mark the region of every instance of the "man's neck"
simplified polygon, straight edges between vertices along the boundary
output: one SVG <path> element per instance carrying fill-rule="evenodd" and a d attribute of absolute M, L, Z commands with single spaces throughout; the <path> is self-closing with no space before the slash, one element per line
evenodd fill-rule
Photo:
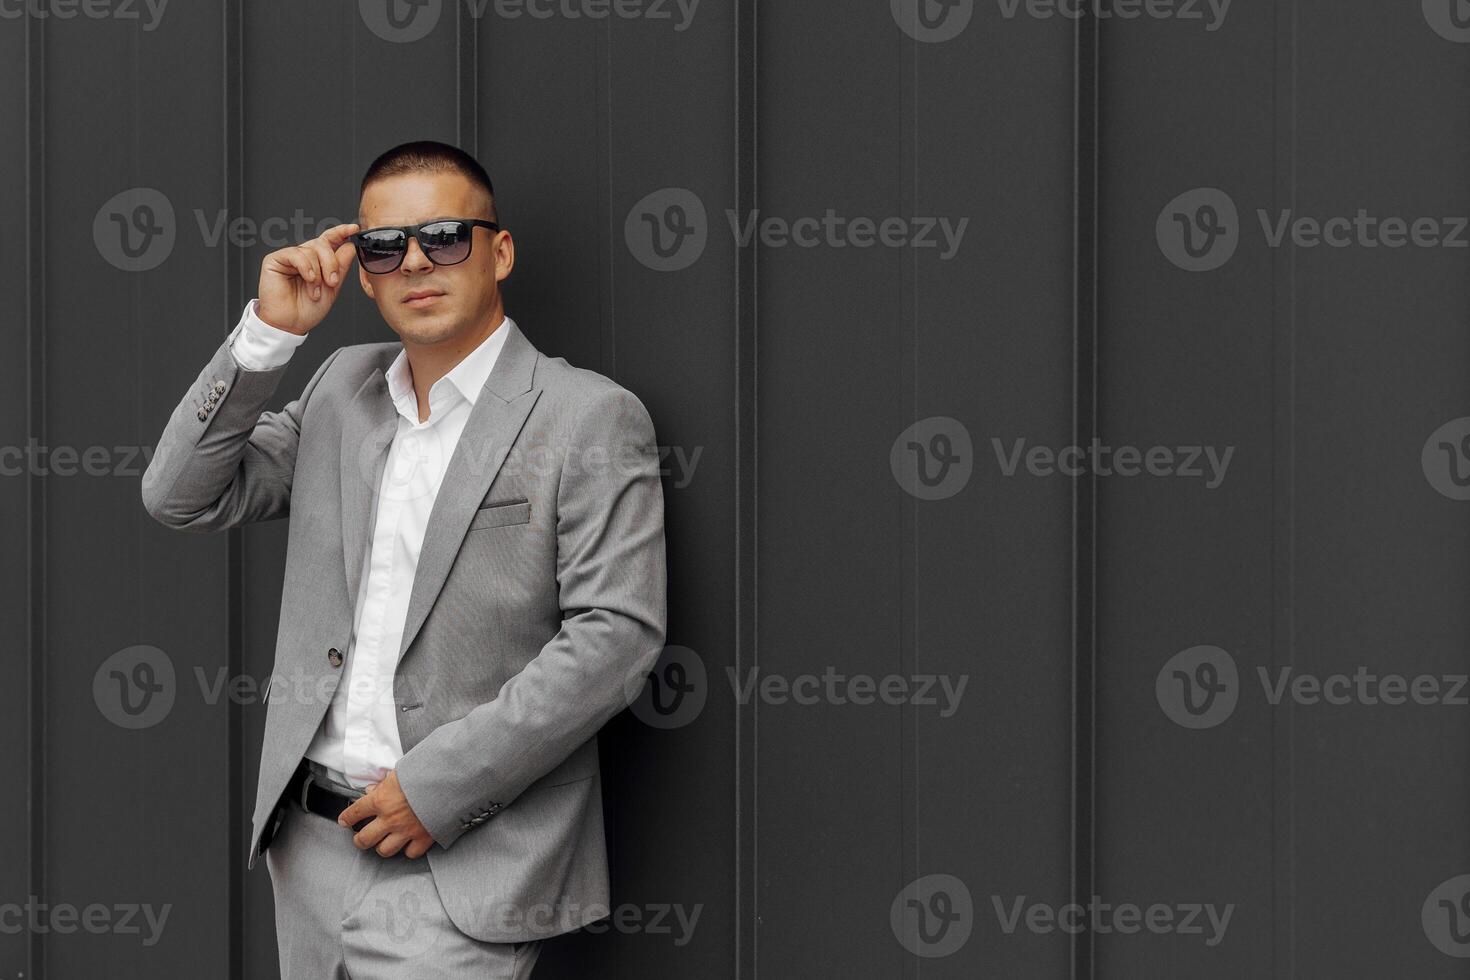
<path fill-rule="evenodd" d="M 432 345 L 420 345 L 403 342 L 416 396 L 419 422 L 425 422 L 430 415 L 429 392 L 433 385 L 448 373 L 492 334 L 504 324 L 505 319 L 502 308 L 498 308 L 483 321 L 484 326 L 471 333 L 459 336 Z"/>

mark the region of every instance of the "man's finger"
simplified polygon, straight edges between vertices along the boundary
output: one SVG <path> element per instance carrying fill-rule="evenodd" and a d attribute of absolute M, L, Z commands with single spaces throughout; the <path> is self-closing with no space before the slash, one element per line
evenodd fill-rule
<path fill-rule="evenodd" d="M 376 801 L 372 800 L 370 795 L 364 795 L 353 802 L 340 813 L 337 819 L 340 826 L 347 827 L 352 827 L 363 819 L 377 815 Z"/>
<path fill-rule="evenodd" d="M 373 848 L 389 834 L 387 822 L 380 818 L 375 818 L 362 829 L 355 834 L 353 838 L 354 845 L 362 850 Z"/>
<path fill-rule="evenodd" d="M 303 247 L 313 255 L 322 274 L 323 284 L 329 287 L 334 287 L 340 283 L 341 279 L 337 264 L 335 253 L 321 238 L 304 243 Z"/>
<path fill-rule="evenodd" d="M 344 278 L 351 267 L 356 257 L 356 248 L 350 241 L 338 247 L 335 254 L 338 267 Z"/>
<path fill-rule="evenodd" d="M 350 235 L 354 234 L 360 230 L 360 225 L 353 223 L 336 225 L 322 233 L 320 237 L 331 249 L 336 250 L 346 243 Z"/>
<path fill-rule="evenodd" d="M 305 260 L 299 247 L 293 246 L 270 254 L 267 258 L 269 265 L 269 271 L 285 276 L 295 276 L 309 282 L 308 275 L 310 271 L 310 266 Z"/>
<path fill-rule="evenodd" d="M 393 833 L 386 836 L 375 848 L 376 852 L 382 857 L 391 857 L 399 851 L 408 840 L 403 834 Z"/>

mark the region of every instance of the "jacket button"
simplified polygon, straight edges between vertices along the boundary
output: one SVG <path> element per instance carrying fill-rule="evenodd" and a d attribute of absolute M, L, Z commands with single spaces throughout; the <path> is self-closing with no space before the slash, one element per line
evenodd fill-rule
<path fill-rule="evenodd" d="M 327 653 L 327 658 L 332 667 L 340 667 L 343 662 L 343 657 L 337 648 L 330 648 Z"/>

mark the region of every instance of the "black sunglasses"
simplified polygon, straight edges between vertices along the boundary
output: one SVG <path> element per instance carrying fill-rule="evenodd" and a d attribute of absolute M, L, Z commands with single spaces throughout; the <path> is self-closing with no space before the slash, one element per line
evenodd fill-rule
<path fill-rule="evenodd" d="M 496 233 L 501 229 L 497 223 L 480 219 L 438 219 L 417 225 L 368 229 L 350 236 L 364 270 L 372 274 L 386 274 L 398 269 L 407 253 L 409 237 L 416 238 L 424 254 L 436 266 L 454 265 L 465 261 L 471 253 L 474 227 L 485 227 Z"/>

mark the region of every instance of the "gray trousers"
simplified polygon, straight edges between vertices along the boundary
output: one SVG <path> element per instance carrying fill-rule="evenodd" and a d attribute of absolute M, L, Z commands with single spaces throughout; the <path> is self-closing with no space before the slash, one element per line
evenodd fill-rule
<path fill-rule="evenodd" d="M 479 941 L 459 931 L 441 905 L 426 858 L 411 860 L 400 854 L 385 859 L 372 850 L 360 851 L 352 844 L 352 831 L 324 817 L 288 804 L 279 831 L 264 854 L 274 893 L 281 980 L 462 980 L 521 980 L 530 976 L 542 943 L 495 944 Z"/>

